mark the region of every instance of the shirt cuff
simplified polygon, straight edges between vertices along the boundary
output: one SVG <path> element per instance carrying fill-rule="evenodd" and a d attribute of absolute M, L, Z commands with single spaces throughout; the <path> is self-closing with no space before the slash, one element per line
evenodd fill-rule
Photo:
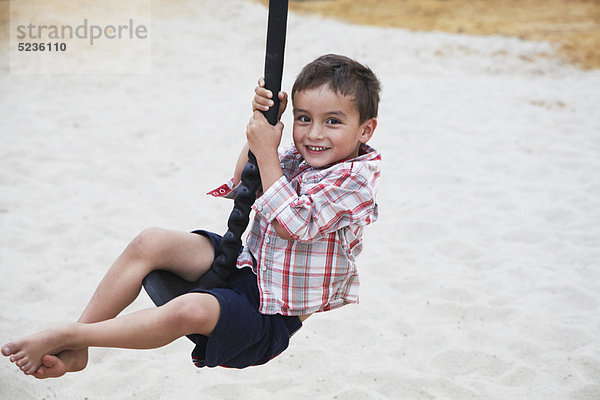
<path fill-rule="evenodd" d="M 234 187 L 234 181 L 232 177 L 229 181 L 219 187 L 208 192 L 207 195 L 210 195 L 215 197 L 230 198 L 235 198 L 235 192 L 238 186 Z"/>
<path fill-rule="evenodd" d="M 255 202 L 252 207 L 255 212 L 270 223 L 290 204 L 298 197 L 298 195 L 285 176 L 283 176 L 270 186 Z"/>

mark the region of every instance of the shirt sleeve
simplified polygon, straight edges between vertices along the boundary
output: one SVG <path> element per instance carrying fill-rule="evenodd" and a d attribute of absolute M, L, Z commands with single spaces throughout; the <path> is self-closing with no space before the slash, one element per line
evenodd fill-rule
<path fill-rule="evenodd" d="M 311 184 L 307 184 L 301 195 L 297 193 L 293 186 L 285 176 L 276 181 L 256 202 L 253 207 L 256 212 L 270 223 L 276 219 L 295 241 L 310 242 L 329 233 L 350 225 L 366 225 L 374 222 L 377 217 L 377 205 L 375 201 L 375 194 L 366 177 L 352 170 L 334 171 L 321 181 Z"/>
<path fill-rule="evenodd" d="M 222 185 L 217 188 L 210 191 L 206 194 L 212 196 L 230 199 L 234 199 L 238 188 L 241 183 L 234 186 L 234 179 L 232 178 Z"/>
<path fill-rule="evenodd" d="M 296 167 L 299 162 L 299 154 L 294 146 L 279 152 L 280 164 L 285 175 L 289 176 Z M 241 182 L 236 185 L 233 178 L 222 185 L 206 193 L 206 194 L 211 196 L 229 199 L 235 199 L 236 194 Z M 257 192 L 257 196 L 261 196 L 261 191 Z"/>
<path fill-rule="evenodd" d="M 290 147 L 279 153 L 280 165 L 285 176 L 289 178 L 293 173 L 293 172 L 297 170 L 299 165 L 301 161 L 301 157 L 295 146 L 290 146 Z"/>

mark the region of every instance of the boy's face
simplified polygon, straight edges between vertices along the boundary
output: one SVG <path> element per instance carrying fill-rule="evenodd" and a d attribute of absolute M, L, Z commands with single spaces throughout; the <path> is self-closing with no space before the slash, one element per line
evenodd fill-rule
<path fill-rule="evenodd" d="M 304 159 L 310 166 L 318 168 L 327 166 L 345 159 L 356 157 L 361 143 L 365 143 L 370 139 L 377 124 L 374 118 L 360 124 L 359 113 L 352 98 L 335 93 L 326 85 L 317 88 L 296 92 L 293 101 L 293 113 L 294 117 L 293 138 L 296 147 Z"/>

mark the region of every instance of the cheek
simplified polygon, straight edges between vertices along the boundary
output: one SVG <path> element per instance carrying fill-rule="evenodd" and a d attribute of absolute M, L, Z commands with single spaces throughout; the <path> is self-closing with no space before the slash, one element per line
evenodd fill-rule
<path fill-rule="evenodd" d="M 295 143 L 301 140 L 304 135 L 303 128 L 296 125 L 294 125 L 292 132 L 292 137 Z"/>
<path fill-rule="evenodd" d="M 353 135 L 351 135 L 346 132 L 336 132 L 336 134 L 331 136 L 330 137 L 331 142 L 337 150 L 338 149 L 341 153 L 348 153 L 354 151 L 360 144 L 357 138 Z"/>
<path fill-rule="evenodd" d="M 348 147 L 351 143 L 343 132 L 337 131 L 335 132 L 329 136 L 329 138 L 332 144 L 339 148 L 343 148 Z"/>

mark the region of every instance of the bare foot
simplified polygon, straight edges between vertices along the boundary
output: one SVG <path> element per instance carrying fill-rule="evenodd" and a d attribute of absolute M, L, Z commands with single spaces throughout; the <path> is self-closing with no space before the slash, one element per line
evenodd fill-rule
<path fill-rule="evenodd" d="M 87 366 L 88 358 L 88 349 L 82 349 L 80 350 L 67 350 L 55 355 L 44 355 L 42 358 L 42 364 L 33 375 L 39 379 L 54 378 L 62 376 L 68 372 L 76 372 L 82 370 Z"/>
<path fill-rule="evenodd" d="M 1 351 L 4 356 L 10 357 L 10 361 L 14 363 L 18 367 L 27 375 L 34 374 L 42 365 L 42 356 L 49 354 L 57 354 L 61 351 L 66 349 L 69 336 L 69 327 L 62 327 L 41 332 L 27 337 L 18 341 L 6 344 L 2 347 Z"/>

